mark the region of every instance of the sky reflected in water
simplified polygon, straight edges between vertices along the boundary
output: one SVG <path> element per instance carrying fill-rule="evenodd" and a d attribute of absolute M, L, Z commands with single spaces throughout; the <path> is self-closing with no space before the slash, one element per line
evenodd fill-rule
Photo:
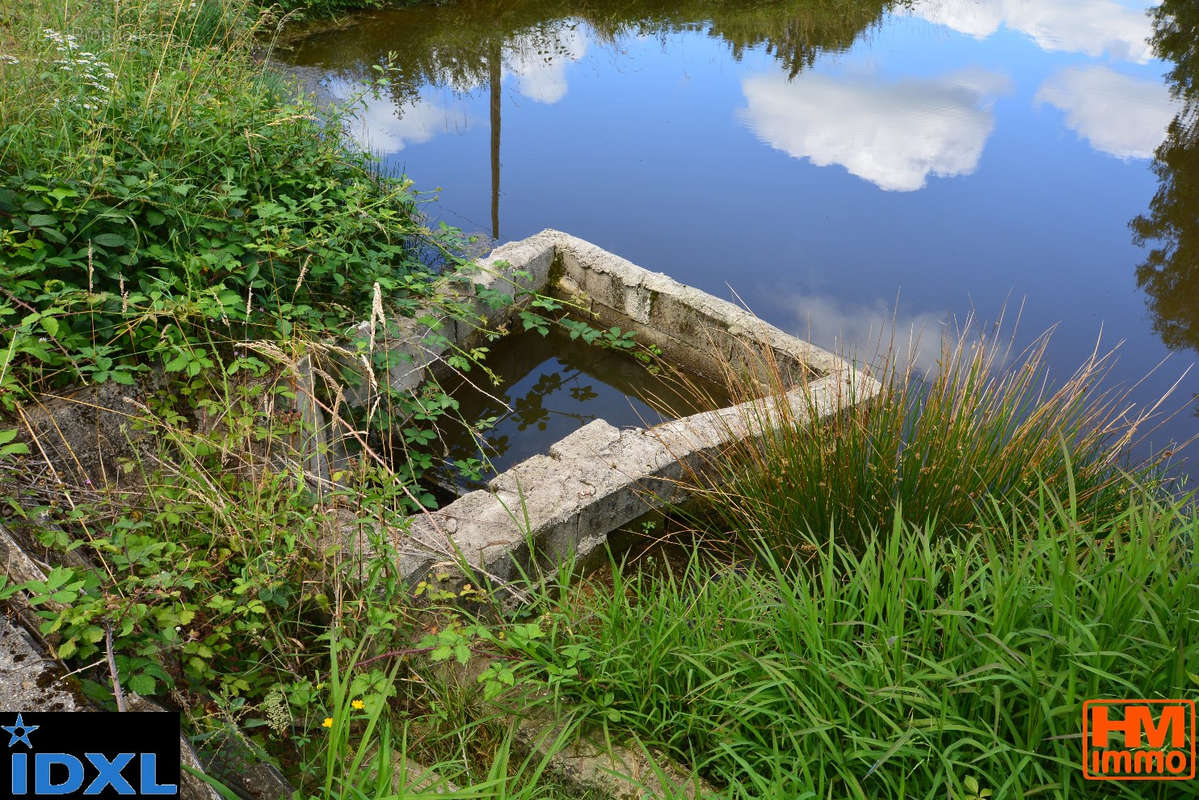
<path fill-rule="evenodd" d="M 331 94 L 352 97 L 394 50 L 393 85 L 386 95 L 367 96 L 353 136 L 425 190 L 439 190 L 427 213 L 454 225 L 509 241 L 554 226 L 720 296 L 738 298 L 765 319 L 824 346 L 869 354 L 885 327 L 924 332 L 920 364 L 933 365 L 941 330 L 973 312 L 985 323 L 1019 311 L 1021 342 L 1057 325 L 1050 357 L 1057 371 L 1070 372 L 1096 345 L 1124 343 L 1114 380 L 1133 384 L 1174 349 L 1174 355 L 1135 391 L 1140 402 L 1152 402 L 1194 361 L 1199 343 L 1199 250 L 1192 176 L 1198 166 L 1185 46 L 1154 48 L 1151 4 L 1108 0 L 925 0 L 903 5 L 868 0 L 847 0 L 834 18 L 825 4 L 787 2 L 678 5 L 530 2 L 496 11 L 479 1 L 365 14 L 345 29 L 313 36 L 284 57 L 320 71 Z M 1153 436 L 1154 446 L 1191 437 L 1199 424 L 1190 407 Z M 1199 375 L 1184 378 L 1173 405 L 1185 405 L 1199 389 Z M 1140 217 L 1146 241 L 1136 242 L 1129 222 Z M 1167 3 L 1168 14 L 1195 14 L 1188 5 Z"/>

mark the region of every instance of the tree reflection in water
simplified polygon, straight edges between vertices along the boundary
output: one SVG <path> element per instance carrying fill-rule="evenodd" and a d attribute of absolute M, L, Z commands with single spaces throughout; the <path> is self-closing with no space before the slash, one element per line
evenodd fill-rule
<path fill-rule="evenodd" d="M 1136 217 L 1130 224 L 1136 244 L 1149 247 L 1145 260 L 1136 270 L 1137 284 L 1145 290 L 1155 329 L 1169 349 L 1199 349 L 1199 124 L 1199 4 L 1191 0 L 1166 0 L 1154 12 L 1154 48 L 1159 57 L 1173 63 L 1167 77 L 1173 95 L 1182 105 L 1169 127 L 1166 140 L 1156 149 L 1153 169 L 1160 182 L 1146 214 Z"/>

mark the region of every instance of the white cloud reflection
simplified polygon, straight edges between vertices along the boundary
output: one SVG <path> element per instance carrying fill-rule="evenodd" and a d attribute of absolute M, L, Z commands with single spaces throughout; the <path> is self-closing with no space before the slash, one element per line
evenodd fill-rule
<path fill-rule="evenodd" d="M 1002 26 L 1027 34 L 1043 50 L 1081 53 L 1094 57 L 1106 54 L 1114 58 L 1144 63 L 1154 56 L 1148 41 L 1151 31 L 1151 23 L 1144 7 L 1134 8 L 1109 0 L 916 0 L 909 13 L 976 38 L 984 38 L 993 34 Z"/>
<path fill-rule="evenodd" d="M 347 82 L 330 86 L 331 93 L 340 100 L 361 97 L 361 101 L 353 108 L 354 114 L 348 125 L 347 134 L 363 149 L 383 155 L 389 155 L 403 150 L 407 145 L 428 142 L 438 134 L 449 131 L 464 131 L 474 122 L 465 109 L 447 108 L 422 98 L 412 105 L 406 105 L 398 110 L 393 98 Z"/>
<path fill-rule="evenodd" d="M 555 104 L 565 96 L 568 88 L 565 73 L 567 63 L 577 61 L 585 55 L 587 47 L 586 37 L 577 25 L 554 32 L 552 45 L 538 39 L 536 44 L 519 45 L 508 51 L 505 60 L 506 70 L 516 77 L 518 91 L 527 98 L 546 104 Z"/>
<path fill-rule="evenodd" d="M 1088 141 L 1093 148 L 1120 158 L 1150 158 L 1166 134 L 1166 128 L 1177 111 L 1177 103 L 1170 96 L 1168 88 L 1159 81 L 1138 79 L 1101 66 L 1066 68 L 1050 77 L 1039 89 L 1035 98 L 1037 103 L 1047 103 L 1065 112 L 1067 126 Z"/>
<path fill-rule="evenodd" d="M 792 334 L 861 363 L 876 365 L 883 363 L 890 356 L 900 360 L 902 366 L 910 363 L 923 374 L 932 374 L 936 369 L 941 350 L 942 337 L 950 318 L 948 312 L 927 312 L 912 314 L 899 314 L 882 299 L 866 304 L 847 303 L 831 296 L 805 295 L 795 297 L 786 304 L 791 310 L 795 323 L 792 327 Z"/>
<path fill-rule="evenodd" d="M 947 177 L 973 173 L 994 123 L 988 99 L 1007 89 L 1008 79 L 995 73 L 971 71 L 936 79 L 912 79 L 890 82 L 871 77 L 832 76 L 808 72 L 790 80 L 779 74 L 751 76 L 741 82 L 748 106 L 738 113 L 763 142 L 796 158 L 807 158 L 820 167 L 835 164 L 887 191 L 910 191 L 922 188 L 930 174 Z"/>

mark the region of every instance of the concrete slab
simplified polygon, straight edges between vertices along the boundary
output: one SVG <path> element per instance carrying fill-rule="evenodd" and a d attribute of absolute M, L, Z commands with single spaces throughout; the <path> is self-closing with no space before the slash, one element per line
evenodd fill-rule
<path fill-rule="evenodd" d="M 547 230 L 526 239 L 502 245 L 480 261 L 467 280 L 447 281 L 440 291 L 469 311 L 455 326 L 425 314 L 388 345 L 405 366 L 389 376 L 393 387 L 414 388 L 429 375 L 449 347 L 468 347 L 481 328 L 496 329 L 517 319 L 521 294 L 538 291 L 590 312 L 596 324 L 631 330 L 640 342 L 659 346 L 666 361 L 710 379 L 721 380 L 730 368 L 766 378 L 772 364 L 792 383 L 783 395 L 634 430 L 620 430 L 599 419 L 550 446 L 548 454 L 534 456 L 493 479 L 485 490 L 473 492 L 435 512 L 410 518 L 406 529 L 391 532 L 403 574 L 414 583 L 436 566 L 461 562 L 506 582 L 537 566 L 549 566 L 570 554 L 582 559 L 603 544 L 608 534 L 652 509 L 684 499 L 679 479 L 738 438 L 760 435 L 763 426 L 778 425 L 789 414 L 799 419 L 825 416 L 878 394 L 878 382 L 849 362 L 766 323 L 743 308 L 635 264 L 570 234 Z"/>

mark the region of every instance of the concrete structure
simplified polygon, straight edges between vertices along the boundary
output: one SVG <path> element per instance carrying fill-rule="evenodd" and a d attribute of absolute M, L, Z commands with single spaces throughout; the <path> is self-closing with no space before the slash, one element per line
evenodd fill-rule
<path fill-rule="evenodd" d="M 454 315 L 437 313 L 435 306 L 407 321 L 405 335 L 388 343 L 392 367 L 388 379 L 393 390 L 412 390 L 440 369 L 450 348 L 470 346 L 481 330 L 495 330 L 514 320 L 522 307 L 522 296 L 535 292 L 562 299 L 599 324 L 634 331 L 639 342 L 659 346 L 665 360 L 688 372 L 720 381 L 730 365 L 738 372 L 779 370 L 789 386 L 784 394 L 662 423 L 650 428 L 620 430 L 601 420 L 591 422 L 553 445 L 547 454 L 534 456 L 492 479 L 486 489 L 472 492 L 437 511 L 411 518 L 409 528 L 394 535 L 403 575 L 417 581 L 436 567 L 464 564 L 502 582 L 571 554 L 584 558 L 604 542 L 608 534 L 654 508 L 684 499 L 678 481 L 689 468 L 699 469 L 719 450 L 776 422 L 783 402 L 795 418 L 822 417 L 878 394 L 879 383 L 848 362 L 782 331 L 733 304 L 643 268 L 568 234 L 550 230 L 500 247 L 478 263 L 478 273 L 446 283 L 437 307 L 455 307 Z M 370 323 L 363 323 L 356 335 L 375 343 Z M 350 402 L 367 402 L 362 392 Z"/>
<path fill-rule="evenodd" d="M 515 744 L 518 750 L 544 763 L 547 772 L 564 785 L 580 795 L 588 793 L 617 800 L 657 800 L 661 798 L 684 798 L 688 800 L 703 800 L 720 797 L 720 793 L 699 775 L 660 752 L 650 750 L 640 743 L 618 744 L 598 731 L 584 733 L 574 725 L 563 723 L 558 716 L 543 715 L 519 717 L 515 730 Z"/>

